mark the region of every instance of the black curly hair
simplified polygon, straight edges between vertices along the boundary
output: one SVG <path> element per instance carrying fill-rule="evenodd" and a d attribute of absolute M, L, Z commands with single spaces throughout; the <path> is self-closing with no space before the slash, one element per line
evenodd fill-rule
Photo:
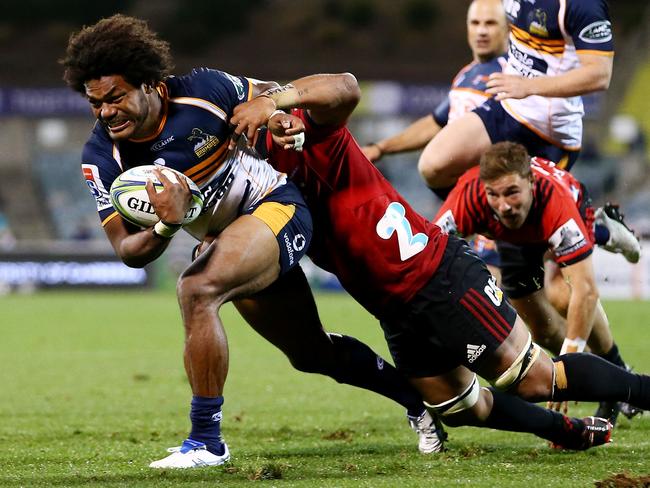
<path fill-rule="evenodd" d="M 69 87 L 85 95 L 85 83 L 90 80 L 112 75 L 122 75 L 127 82 L 136 87 L 144 83 L 154 86 L 170 74 L 173 66 L 169 43 L 161 39 L 150 29 L 145 21 L 120 14 L 116 14 L 70 35 L 65 57 L 59 61 L 65 69 L 63 78 Z"/>

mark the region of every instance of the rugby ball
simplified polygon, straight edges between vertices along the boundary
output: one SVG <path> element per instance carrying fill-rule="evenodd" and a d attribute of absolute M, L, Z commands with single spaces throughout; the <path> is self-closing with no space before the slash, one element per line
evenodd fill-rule
<path fill-rule="evenodd" d="M 158 192 L 162 191 L 163 186 L 156 176 L 153 170 L 157 168 L 162 171 L 165 176 L 173 182 L 177 182 L 182 178 L 186 180 L 191 191 L 192 201 L 183 221 L 183 225 L 188 224 L 197 218 L 201 212 L 203 203 L 203 196 L 199 188 L 190 178 L 179 172 L 170 168 L 152 165 L 135 166 L 124 172 L 115 179 L 110 188 L 110 197 L 112 205 L 123 218 L 136 225 L 143 227 L 149 227 L 155 225 L 160 219 L 156 214 L 147 194 L 145 187 L 147 181 L 151 180 Z"/>

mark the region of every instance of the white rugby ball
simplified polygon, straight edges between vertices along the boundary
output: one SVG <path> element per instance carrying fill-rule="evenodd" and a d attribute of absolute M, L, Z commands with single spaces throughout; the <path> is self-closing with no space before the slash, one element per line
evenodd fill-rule
<path fill-rule="evenodd" d="M 183 225 L 188 224 L 197 218 L 201 212 L 203 204 L 203 196 L 197 185 L 188 177 L 178 171 L 160 166 L 151 165 L 135 166 L 124 172 L 115 179 L 110 188 L 110 196 L 112 204 L 119 214 L 128 221 L 142 227 L 149 227 L 155 225 L 160 219 L 156 214 L 147 194 L 145 187 L 147 181 L 151 180 L 157 192 L 162 191 L 163 186 L 156 176 L 153 170 L 159 168 L 172 182 L 176 182 L 183 177 L 188 183 L 192 197 L 192 203 L 183 220 Z"/>

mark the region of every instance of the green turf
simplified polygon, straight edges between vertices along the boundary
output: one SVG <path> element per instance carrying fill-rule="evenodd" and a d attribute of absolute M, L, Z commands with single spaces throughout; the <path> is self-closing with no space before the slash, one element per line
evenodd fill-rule
<path fill-rule="evenodd" d="M 181 365 L 182 331 L 175 298 L 171 293 L 49 293 L 0 297 L 0 354 L 1 362 L 0 425 L 0 486 L 26 486 L 238 486 L 258 482 L 266 486 L 347 487 L 471 486 L 482 487 L 594 486 L 594 482 L 625 471 L 633 477 L 650 473 L 650 415 L 630 421 L 622 419 L 610 446 L 581 453 L 555 452 L 533 436 L 467 428 L 451 429 L 447 453 L 424 457 L 417 452 L 414 435 L 407 427 L 402 409 L 389 401 L 321 377 L 296 373 L 279 352 L 259 338 L 238 318 L 230 306 L 224 311 L 231 346 L 231 369 L 225 395 L 223 431 L 232 451 L 232 461 L 225 467 L 176 472 L 150 470 L 147 463 L 164 455 L 164 449 L 181 441 L 187 433 L 189 392 Z M 650 302 L 607 303 L 616 337 L 627 361 L 640 370 L 650 371 L 646 340 Z M 357 336 L 385 354 L 380 331 L 374 320 L 343 295 L 322 295 L 317 298 L 327 326 Z M 587 404 L 571 407 L 574 414 L 591 414 L 594 406 Z"/>

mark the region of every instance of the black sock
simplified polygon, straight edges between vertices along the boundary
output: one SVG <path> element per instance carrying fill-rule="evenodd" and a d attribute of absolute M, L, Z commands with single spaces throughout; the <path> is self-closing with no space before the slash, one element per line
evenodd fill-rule
<path fill-rule="evenodd" d="M 553 360 L 558 363 L 556 367 L 557 374 L 553 397 L 554 401 L 574 400 L 579 401 L 622 401 L 643 409 L 650 409 L 650 376 L 632 373 L 601 358 L 589 353 L 574 353 L 560 356 Z M 561 377 L 562 368 L 565 376 Z"/>
<path fill-rule="evenodd" d="M 353 337 L 336 334 L 330 334 L 336 352 L 335 356 L 338 360 L 336 366 L 327 371 L 320 371 L 339 382 L 370 390 L 393 400 L 406 408 L 408 415 L 417 416 L 423 413 L 424 407 L 421 396 L 395 367 L 379 356 L 366 345 Z"/>
<path fill-rule="evenodd" d="M 621 356 L 618 348 L 615 342 L 611 348 L 606 354 L 598 355 L 607 361 L 625 369 L 626 365 Z"/>
<path fill-rule="evenodd" d="M 574 447 L 575 442 L 581 442 L 580 434 L 585 426 L 581 420 L 568 417 L 552 410 L 544 408 L 515 396 L 489 387 L 493 397 L 493 407 L 483 426 L 500 430 L 531 433 L 545 439 L 568 448 Z"/>

